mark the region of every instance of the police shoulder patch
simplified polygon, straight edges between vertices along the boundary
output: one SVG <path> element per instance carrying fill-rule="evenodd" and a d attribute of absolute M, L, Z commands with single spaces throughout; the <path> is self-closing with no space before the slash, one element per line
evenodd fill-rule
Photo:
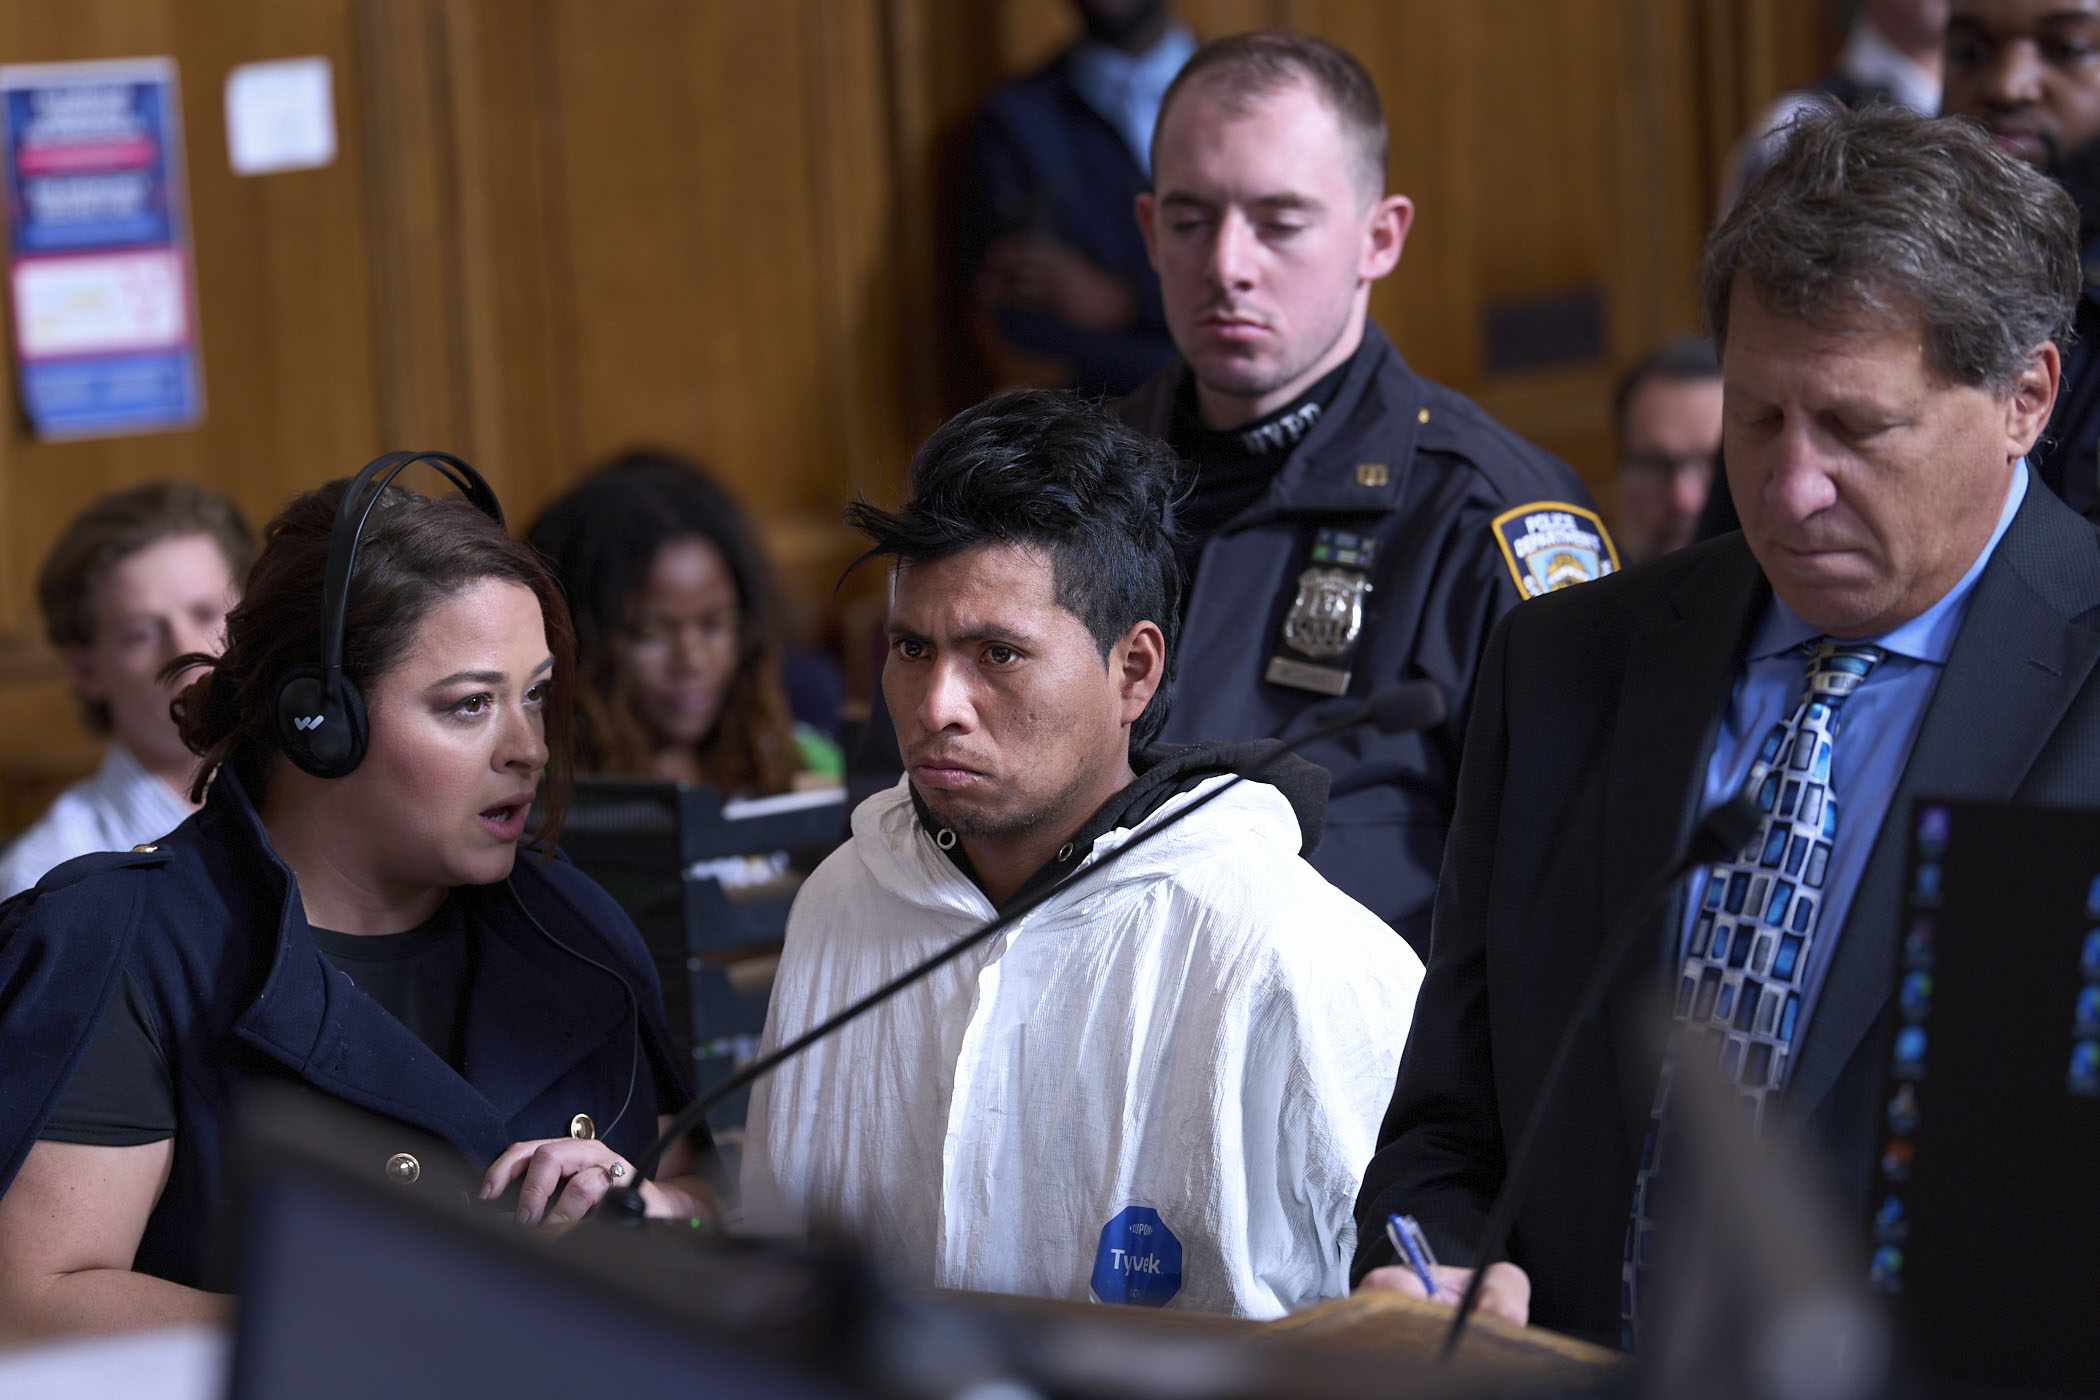
<path fill-rule="evenodd" d="M 1610 574 L 1620 565 L 1615 547 L 1600 517 L 1593 511 L 1567 502 L 1537 500 L 1497 515 L 1489 525 L 1519 591 L 1526 599 Z"/>

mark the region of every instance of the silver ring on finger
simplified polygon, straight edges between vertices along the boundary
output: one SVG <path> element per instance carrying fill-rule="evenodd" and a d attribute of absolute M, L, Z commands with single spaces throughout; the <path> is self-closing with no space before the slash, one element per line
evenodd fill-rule
<path fill-rule="evenodd" d="M 614 1161 L 605 1168 L 609 1177 L 616 1183 L 627 1175 L 627 1167 L 623 1162 Z"/>

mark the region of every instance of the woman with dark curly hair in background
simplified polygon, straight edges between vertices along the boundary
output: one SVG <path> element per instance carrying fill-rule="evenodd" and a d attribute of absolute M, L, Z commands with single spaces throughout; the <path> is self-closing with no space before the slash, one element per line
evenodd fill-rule
<path fill-rule="evenodd" d="M 725 797 L 767 795 L 843 776 L 841 752 L 823 732 L 795 721 L 782 680 L 782 660 L 769 573 L 753 531 L 732 498 L 691 463 L 669 454 L 635 451 L 598 470 L 547 509 L 527 533 L 564 588 L 576 624 L 579 662 L 579 761 L 585 771 L 713 784 Z"/>

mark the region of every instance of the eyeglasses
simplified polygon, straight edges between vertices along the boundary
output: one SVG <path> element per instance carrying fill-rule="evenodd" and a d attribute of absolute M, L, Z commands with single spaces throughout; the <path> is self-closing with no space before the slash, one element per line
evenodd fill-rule
<path fill-rule="evenodd" d="M 1659 453 L 1624 454 L 1620 459 L 1621 475 L 1660 481 L 1684 475 L 1710 481 L 1716 464 L 1712 456 L 1698 454 L 1675 457 Z"/>

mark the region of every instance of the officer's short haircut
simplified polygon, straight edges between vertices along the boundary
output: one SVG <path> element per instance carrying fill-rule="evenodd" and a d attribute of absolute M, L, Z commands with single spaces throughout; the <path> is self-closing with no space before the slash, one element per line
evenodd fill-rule
<path fill-rule="evenodd" d="M 1307 85 L 1323 99 L 1350 143 L 1367 204 L 1385 192 L 1389 144 L 1387 125 L 1375 85 L 1360 63 L 1343 49 L 1323 39 L 1287 30 L 1262 30 L 1217 39 L 1198 48 L 1169 85 L 1160 105 L 1151 151 L 1153 170 L 1157 170 L 1160 135 L 1166 129 L 1167 116 L 1178 97 L 1198 85 L 1229 112 L 1241 115 L 1259 100 L 1296 85 Z"/>
<path fill-rule="evenodd" d="M 1721 378 L 1722 370 L 1713 343 L 1699 336 L 1679 336 L 1666 341 L 1626 372 L 1615 391 L 1613 423 L 1618 436 L 1623 443 L 1628 410 L 1636 392 L 1651 379 L 1673 382 L 1700 382 Z"/>
<path fill-rule="evenodd" d="M 2045 341 L 2066 344 L 2081 284 L 2075 204 L 2057 183 L 1996 147 L 1980 128 L 1961 118 L 1922 118 L 1885 103 L 1855 111 L 1833 106 L 1811 109 L 1788 126 L 1779 149 L 1708 239 L 1701 259 L 1701 298 L 1713 338 L 1725 357 L 1731 294 L 1741 284 L 1768 313 L 1840 330 L 1868 321 L 1918 321 L 1925 333 L 1926 364 L 1947 382 L 2004 392 Z"/>
<path fill-rule="evenodd" d="M 1085 625 L 1106 659 L 1114 645 L 1138 622 L 1150 620 L 1165 638 L 1166 666 L 1159 689 L 1132 728 L 1132 752 L 1156 739 L 1170 708 L 1181 608 L 1182 578 L 1172 514 L 1181 489 L 1179 462 L 1165 445 L 1124 425 L 1076 396 L 1029 389 L 993 398 L 952 417 L 929 438 L 912 460 L 910 500 L 896 512 L 885 511 L 863 500 L 849 504 L 844 518 L 874 543 L 859 561 L 888 556 L 901 568 L 948 557 L 984 544 L 1017 545 L 1042 549 L 1052 561 L 1056 602 Z"/>
<path fill-rule="evenodd" d="M 150 482 L 103 496 L 69 522 L 43 561 L 35 586 L 48 640 L 56 648 L 87 647 L 94 641 L 95 593 L 108 574 L 126 559 L 164 541 L 195 536 L 209 537 L 217 547 L 236 586 L 244 579 L 255 553 L 255 538 L 236 504 L 221 493 L 188 481 L 167 480 Z M 80 697 L 84 721 L 93 732 L 106 735 L 111 728 L 108 705 Z"/>

